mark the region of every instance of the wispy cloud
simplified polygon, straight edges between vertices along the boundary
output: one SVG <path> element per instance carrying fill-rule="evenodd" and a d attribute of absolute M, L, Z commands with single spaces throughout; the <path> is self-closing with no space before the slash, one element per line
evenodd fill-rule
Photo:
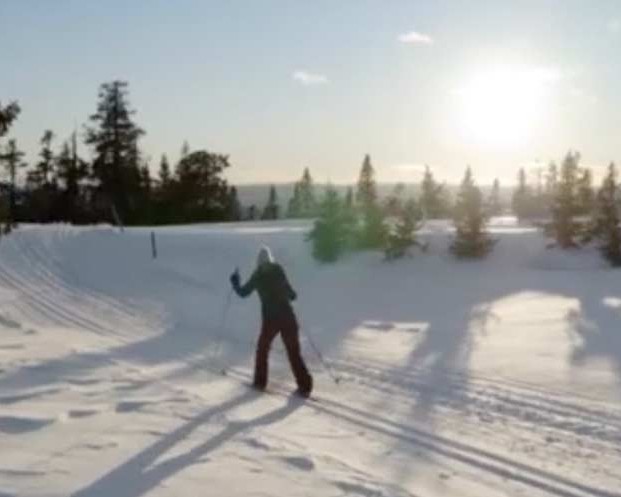
<path fill-rule="evenodd" d="M 621 19 L 617 18 L 611 20 L 607 23 L 607 27 L 610 33 L 617 34 L 621 33 Z"/>
<path fill-rule="evenodd" d="M 401 43 L 410 44 L 430 45 L 434 43 L 434 40 L 428 35 L 414 31 L 413 31 L 399 35 L 398 39 Z"/>
<path fill-rule="evenodd" d="M 315 85 L 319 85 L 328 83 L 328 79 L 325 75 L 314 73 L 309 72 L 304 70 L 298 70 L 293 73 L 292 78 L 303 85 L 308 86 Z"/>

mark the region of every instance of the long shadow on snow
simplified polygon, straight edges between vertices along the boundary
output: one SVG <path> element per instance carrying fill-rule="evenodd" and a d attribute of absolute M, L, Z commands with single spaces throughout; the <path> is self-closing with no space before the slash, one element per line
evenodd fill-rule
<path fill-rule="evenodd" d="M 189 437 L 195 430 L 215 416 L 223 414 L 255 399 L 261 394 L 249 390 L 219 405 L 211 408 L 198 415 L 188 422 L 170 432 L 123 463 L 105 474 L 92 483 L 74 493 L 72 497 L 138 497 L 147 493 L 163 481 L 168 479 L 191 465 L 199 463 L 204 456 L 217 449 L 240 433 L 279 422 L 291 414 L 303 404 L 292 397 L 283 405 L 262 415 L 244 422 L 229 422 L 223 430 L 211 438 L 197 445 L 188 451 L 153 465 L 155 461 L 176 445 Z"/>

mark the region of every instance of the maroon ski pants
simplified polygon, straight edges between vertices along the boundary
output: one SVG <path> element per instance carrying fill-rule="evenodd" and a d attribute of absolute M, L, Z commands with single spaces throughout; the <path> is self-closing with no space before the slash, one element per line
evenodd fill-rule
<path fill-rule="evenodd" d="M 255 367 L 254 382 L 255 387 L 263 389 L 266 387 L 268 379 L 268 357 L 272 342 L 277 335 L 280 334 L 286 349 L 291 368 L 296 380 L 299 389 L 303 392 L 310 392 L 312 388 L 312 378 L 308 371 L 301 354 L 299 339 L 299 328 L 295 316 L 292 314 L 269 319 L 264 319 L 257 346 Z"/>

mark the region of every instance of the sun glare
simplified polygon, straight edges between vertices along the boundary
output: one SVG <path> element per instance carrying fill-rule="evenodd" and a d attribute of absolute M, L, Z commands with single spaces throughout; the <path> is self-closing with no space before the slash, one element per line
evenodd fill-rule
<path fill-rule="evenodd" d="M 554 70 L 538 68 L 502 67 L 483 71 L 475 75 L 456 91 L 458 121 L 461 133 L 467 141 L 489 146 L 505 147 L 525 144 L 535 134 L 540 127 L 548 106 L 550 86 L 558 79 L 558 75 Z"/>

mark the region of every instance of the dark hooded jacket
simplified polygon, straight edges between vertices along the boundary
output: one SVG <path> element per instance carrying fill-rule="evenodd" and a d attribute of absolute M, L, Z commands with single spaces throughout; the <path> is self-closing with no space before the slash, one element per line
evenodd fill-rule
<path fill-rule="evenodd" d="M 232 285 L 236 293 L 241 297 L 246 297 L 256 290 L 260 297 L 263 321 L 283 318 L 293 315 L 293 310 L 290 302 L 296 299 L 296 293 L 291 286 L 282 267 L 278 264 L 273 262 L 266 262 L 258 267 L 251 276 L 249 280 L 242 286 L 239 281 L 239 277 L 235 275 L 231 278 Z"/>

